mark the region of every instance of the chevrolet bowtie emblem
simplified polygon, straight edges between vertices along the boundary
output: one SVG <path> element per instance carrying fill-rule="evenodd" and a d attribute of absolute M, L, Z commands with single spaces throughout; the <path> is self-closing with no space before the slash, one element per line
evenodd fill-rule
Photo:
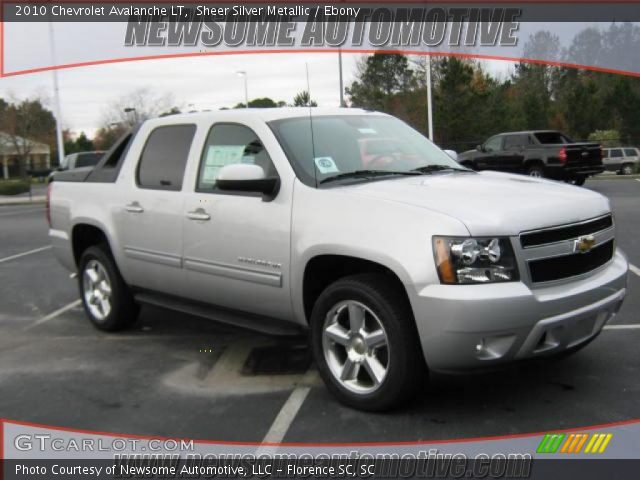
<path fill-rule="evenodd" d="M 583 236 L 577 239 L 574 244 L 574 252 L 585 253 L 589 252 L 595 245 L 596 243 L 595 237 L 592 235 L 586 235 L 588 236 Z"/>

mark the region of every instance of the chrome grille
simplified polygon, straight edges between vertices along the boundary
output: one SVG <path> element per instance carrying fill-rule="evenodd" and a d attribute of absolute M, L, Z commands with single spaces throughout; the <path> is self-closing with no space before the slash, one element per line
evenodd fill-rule
<path fill-rule="evenodd" d="M 613 257 L 615 250 L 615 239 L 612 215 L 604 216 L 578 223 L 525 232 L 520 235 L 520 252 L 528 271 L 531 283 L 540 283 L 556 281 L 587 274 L 607 264 Z M 591 236 L 596 243 L 588 252 L 579 252 L 577 240 L 585 236 Z"/>

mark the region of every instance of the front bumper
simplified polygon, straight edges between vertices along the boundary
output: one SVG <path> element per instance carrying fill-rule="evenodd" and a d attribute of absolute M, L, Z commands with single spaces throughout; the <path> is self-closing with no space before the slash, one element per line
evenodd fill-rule
<path fill-rule="evenodd" d="M 628 263 L 621 251 L 616 251 L 613 259 L 599 270 L 585 277 L 538 288 L 532 288 L 520 282 L 484 285 L 430 285 L 410 295 L 422 347 L 428 367 L 435 371 L 458 371 L 489 367 L 518 360 L 558 353 L 586 342 L 598 335 L 602 328 L 618 311 L 626 293 Z"/>

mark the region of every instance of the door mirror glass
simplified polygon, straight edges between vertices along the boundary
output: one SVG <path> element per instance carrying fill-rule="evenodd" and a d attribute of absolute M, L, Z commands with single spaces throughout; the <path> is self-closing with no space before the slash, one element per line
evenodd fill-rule
<path fill-rule="evenodd" d="M 483 152 L 484 150 L 484 146 L 479 144 L 479 145 L 476 146 L 476 150 L 480 152 Z"/>
<path fill-rule="evenodd" d="M 230 164 L 221 168 L 218 172 L 216 184 L 219 189 L 225 191 L 251 192 L 260 193 L 267 196 L 272 197 L 276 195 L 279 187 L 279 179 L 276 177 L 267 177 L 262 167 L 258 165 L 246 164 Z"/>

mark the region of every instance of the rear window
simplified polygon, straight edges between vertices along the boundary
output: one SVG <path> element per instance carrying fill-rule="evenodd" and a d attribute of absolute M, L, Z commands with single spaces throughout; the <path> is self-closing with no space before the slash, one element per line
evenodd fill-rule
<path fill-rule="evenodd" d="M 637 149 L 633 148 L 629 148 L 624 150 L 625 154 L 625 156 L 638 156 L 638 153 Z"/>
<path fill-rule="evenodd" d="M 540 144 L 566 144 L 573 143 L 571 139 L 559 132 L 539 132 L 533 134 Z"/>
<path fill-rule="evenodd" d="M 138 168 L 137 182 L 139 186 L 146 188 L 169 190 L 181 190 L 185 168 L 192 142 L 196 129 L 196 125 L 171 125 L 157 128 L 150 134 L 141 156 Z"/>
<path fill-rule="evenodd" d="M 86 153 L 78 153 L 76 161 L 76 167 L 88 167 L 97 165 L 102 158 L 105 152 L 88 152 Z"/>

